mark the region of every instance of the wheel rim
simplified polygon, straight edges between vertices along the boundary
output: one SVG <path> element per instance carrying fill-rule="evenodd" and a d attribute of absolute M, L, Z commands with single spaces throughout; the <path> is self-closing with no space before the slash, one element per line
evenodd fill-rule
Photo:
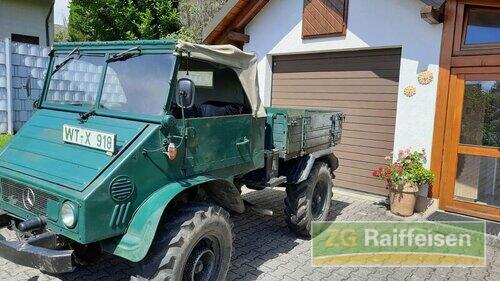
<path fill-rule="evenodd" d="M 192 251 L 188 258 L 184 272 L 184 276 L 183 280 L 188 281 L 203 281 L 214 280 L 219 270 L 220 264 L 221 253 L 220 252 L 220 246 L 217 239 L 214 237 L 207 237 L 200 240 Z"/>
<path fill-rule="evenodd" d="M 326 208 L 328 189 L 329 188 L 328 184 L 322 183 L 320 180 L 314 188 L 313 192 L 311 208 L 311 212 L 312 214 L 313 220 L 319 220 L 322 216 Z"/>

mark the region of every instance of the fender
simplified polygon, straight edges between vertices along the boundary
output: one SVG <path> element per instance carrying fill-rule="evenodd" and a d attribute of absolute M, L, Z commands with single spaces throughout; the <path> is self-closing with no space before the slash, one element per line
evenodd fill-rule
<path fill-rule="evenodd" d="M 313 166 L 316 161 L 317 160 L 325 162 L 330 168 L 332 173 L 334 171 L 339 167 L 338 158 L 334 155 L 333 150 L 333 148 L 334 147 L 322 150 L 311 153 L 307 159 L 306 165 L 300 174 L 300 176 L 297 181 L 296 183 L 299 183 L 305 180 L 309 177 L 309 174 Z"/>
<path fill-rule="evenodd" d="M 193 178 L 168 184 L 152 194 L 149 198 L 144 201 L 134 214 L 128 228 L 126 233 L 119 238 L 106 241 L 100 244 L 105 251 L 121 257 L 133 262 L 139 262 L 145 257 L 151 245 L 161 218 L 165 209 L 172 200 L 180 193 L 190 188 L 201 184 L 220 179 L 211 178 L 203 176 Z"/>

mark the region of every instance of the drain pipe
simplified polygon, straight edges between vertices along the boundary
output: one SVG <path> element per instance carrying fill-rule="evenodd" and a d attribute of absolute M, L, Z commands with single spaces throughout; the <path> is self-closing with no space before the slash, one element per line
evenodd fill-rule
<path fill-rule="evenodd" d="M 6 87 L 7 109 L 7 133 L 11 135 L 14 133 L 13 127 L 13 123 L 12 92 L 12 69 L 11 55 L 12 57 L 10 39 L 5 37 L 5 55 L 6 61 L 5 59 L 6 75 Z"/>
<path fill-rule="evenodd" d="M 53 12 L 55 1 L 56 0 L 53 0 L 46 18 L 45 21 L 46 40 L 46 46 L 50 46 L 50 34 L 49 25 L 50 17 Z"/>

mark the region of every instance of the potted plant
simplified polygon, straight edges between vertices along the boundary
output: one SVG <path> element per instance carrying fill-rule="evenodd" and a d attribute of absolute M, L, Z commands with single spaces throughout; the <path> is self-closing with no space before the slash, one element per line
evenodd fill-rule
<path fill-rule="evenodd" d="M 386 156 L 387 164 L 373 171 L 373 176 L 386 181 L 386 185 L 389 190 L 390 209 L 393 214 L 404 216 L 410 216 L 414 213 L 418 190 L 423 186 L 431 184 L 434 177 L 432 172 L 424 167 L 426 160 L 426 155 L 425 150 L 412 152 L 410 149 L 399 150 L 397 159 L 394 162 L 392 156 Z"/>

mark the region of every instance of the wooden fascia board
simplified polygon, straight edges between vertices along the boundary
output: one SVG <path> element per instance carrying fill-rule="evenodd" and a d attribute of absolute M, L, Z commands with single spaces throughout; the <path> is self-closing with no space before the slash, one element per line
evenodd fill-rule
<path fill-rule="evenodd" d="M 240 8 L 236 15 L 231 18 L 226 16 L 220 23 L 226 23 L 222 26 L 220 25 L 210 33 L 211 34 L 205 38 L 204 42 L 208 44 L 218 44 L 227 40 L 234 41 L 227 36 L 232 32 L 242 33 L 246 26 L 262 9 L 270 0 L 249 0 L 245 6 Z"/>
<path fill-rule="evenodd" d="M 234 28 L 237 29 L 241 29 L 245 28 L 248 23 L 256 16 L 269 1 L 270 0 L 253 0 L 244 8 L 236 18 L 235 22 L 234 23 Z"/>
<path fill-rule="evenodd" d="M 224 32 L 228 25 L 234 18 L 235 16 L 239 14 L 242 8 L 247 0 L 229 0 L 214 17 L 214 19 L 210 22 L 207 25 L 203 31 L 204 37 L 203 41 L 208 44 L 213 44 L 215 39 L 223 32 Z"/>

